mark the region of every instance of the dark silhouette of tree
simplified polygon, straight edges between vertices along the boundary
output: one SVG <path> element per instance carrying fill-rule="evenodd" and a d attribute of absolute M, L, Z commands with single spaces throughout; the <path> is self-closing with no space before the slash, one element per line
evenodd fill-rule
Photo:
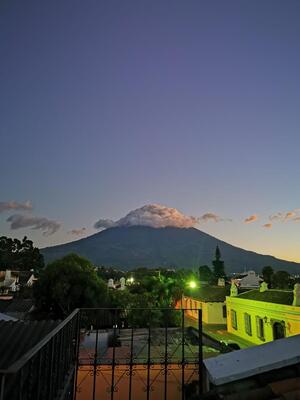
<path fill-rule="evenodd" d="M 106 305 L 107 287 L 103 280 L 99 278 L 95 270 L 90 261 L 75 254 L 71 254 L 51 263 L 42 271 L 39 279 L 34 286 L 34 295 L 38 308 L 45 311 L 51 311 L 60 316 L 68 315 L 72 310 L 78 307 L 102 307 Z"/>
<path fill-rule="evenodd" d="M 3 236 L 0 239 L 0 269 L 3 270 L 7 269 L 24 270 L 29 270 L 33 269 L 37 272 L 44 267 L 44 261 L 43 257 L 38 248 L 34 247 L 32 241 L 25 236 L 22 240 L 14 239 Z"/>
<path fill-rule="evenodd" d="M 284 289 L 288 289 L 290 286 L 290 275 L 288 272 L 284 271 L 276 271 L 272 276 L 272 286 L 273 288 Z"/>
<path fill-rule="evenodd" d="M 272 267 L 270 266 L 264 266 L 262 270 L 262 276 L 264 281 L 271 287 L 272 282 L 272 278 L 274 274 L 274 271 Z"/>
<path fill-rule="evenodd" d="M 217 245 L 215 253 L 215 260 L 212 261 L 213 267 L 213 272 L 216 279 L 217 280 L 220 278 L 225 278 L 225 270 L 224 261 L 221 260 L 221 253 L 219 248 Z"/>
<path fill-rule="evenodd" d="M 199 276 L 200 286 L 202 282 L 204 282 L 211 283 L 214 279 L 214 275 L 210 268 L 206 265 L 204 265 L 199 267 Z"/>

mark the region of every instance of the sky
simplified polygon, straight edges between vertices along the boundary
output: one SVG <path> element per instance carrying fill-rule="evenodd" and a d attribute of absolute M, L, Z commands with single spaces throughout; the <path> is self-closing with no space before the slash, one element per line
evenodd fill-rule
<path fill-rule="evenodd" d="M 117 221 L 144 205 L 161 205 L 177 209 L 186 216 L 196 218 L 194 226 L 232 244 L 261 253 L 300 262 L 300 223 L 298 219 L 300 203 L 300 129 L 300 2 L 296 0 L 235 0 L 188 0 L 118 0 L 50 0 L 1 0 L 0 8 L 0 234 L 21 238 L 27 234 L 39 247 L 67 242 L 95 233 L 95 222 L 104 219 Z M 203 218 L 207 213 L 217 217 Z"/>

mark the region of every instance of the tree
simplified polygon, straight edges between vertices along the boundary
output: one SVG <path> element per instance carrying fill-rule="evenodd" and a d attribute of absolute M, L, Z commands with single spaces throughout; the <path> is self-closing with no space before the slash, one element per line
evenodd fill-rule
<path fill-rule="evenodd" d="M 98 277 L 96 272 L 90 261 L 75 254 L 71 254 L 51 263 L 43 270 L 39 279 L 33 288 L 36 305 L 41 309 L 47 311 L 52 311 L 59 315 L 68 315 L 74 309 L 78 307 L 100 307 L 106 305 L 107 289 L 106 284 Z"/>
<path fill-rule="evenodd" d="M 213 279 L 213 274 L 211 270 L 207 265 L 204 265 L 199 267 L 199 276 L 200 284 L 202 283 L 200 282 L 205 282 L 210 283 Z"/>
<path fill-rule="evenodd" d="M 225 270 L 224 261 L 221 260 L 221 253 L 219 248 L 218 245 L 217 245 L 215 253 L 215 259 L 212 263 L 214 268 L 213 271 L 216 281 L 220 278 L 225 278 Z"/>
<path fill-rule="evenodd" d="M 14 239 L 3 236 L 0 239 L 0 269 L 30 270 L 33 269 L 36 273 L 44 267 L 44 260 L 42 254 L 40 254 L 39 249 L 33 246 L 33 242 L 25 236 L 22 240 Z"/>
<path fill-rule="evenodd" d="M 270 266 L 264 266 L 262 270 L 262 276 L 264 281 L 270 286 L 271 286 L 272 280 L 273 274 L 274 276 L 274 271 L 272 267 Z"/>
<path fill-rule="evenodd" d="M 290 279 L 290 275 L 288 272 L 284 271 L 276 271 L 272 276 L 272 285 L 274 288 L 283 289 L 288 289 L 289 287 Z"/>

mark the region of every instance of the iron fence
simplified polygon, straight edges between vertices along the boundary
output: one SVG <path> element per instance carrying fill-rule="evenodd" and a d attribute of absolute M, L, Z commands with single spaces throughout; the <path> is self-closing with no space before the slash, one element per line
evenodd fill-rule
<path fill-rule="evenodd" d="M 79 310 L 77 309 L 71 314 L 37 344 L 7 369 L 0 371 L 0 400 L 66 400 L 74 398 L 73 391 L 76 368 L 76 350 L 78 347 L 77 342 L 79 338 L 78 334 L 79 326 Z"/>
<path fill-rule="evenodd" d="M 148 308 L 138 309 L 77 309 L 36 345 L 6 370 L 0 370 L 0 400 L 128 400 L 156 400 L 160 399 L 188 400 L 202 392 L 203 385 L 202 320 L 201 310 L 191 309 Z M 185 315 L 193 313 L 194 329 L 190 329 Z"/>
<path fill-rule="evenodd" d="M 80 339 L 78 343 L 78 361 L 75 382 L 75 400 L 143 400 L 158 399 L 187 400 L 202 392 L 203 382 L 202 362 L 203 358 L 202 347 L 202 319 L 201 310 L 191 309 L 182 309 L 140 308 L 127 310 L 115 309 L 82 309 L 80 313 Z M 189 330 L 186 316 L 188 312 L 194 316 L 194 323 L 198 329 Z"/>

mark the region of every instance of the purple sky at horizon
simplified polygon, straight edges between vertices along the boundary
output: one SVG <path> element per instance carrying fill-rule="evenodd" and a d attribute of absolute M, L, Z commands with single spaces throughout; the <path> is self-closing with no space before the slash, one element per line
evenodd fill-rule
<path fill-rule="evenodd" d="M 300 125 L 300 44 L 300 1 L 258 0 L 196 1 L 168 0 L 88 1 L 70 0 L 41 2 L 37 0 L 7 0 L 0 3 L 0 135 L 1 139 L 0 154 L 1 181 L 0 200 L 0 233 L 15 237 L 29 236 L 38 245 L 43 246 L 61 243 L 94 233 L 93 224 L 101 218 L 117 220 L 143 205 L 156 203 L 176 208 L 186 215 L 199 217 L 209 212 L 234 221 L 203 221 L 195 227 L 230 243 L 254 251 L 300 262 L 300 222 L 284 218 L 285 214 L 300 207 L 299 167 Z M 33 206 L 19 209 L 14 206 L 1 212 L 1 202 L 30 202 Z M 26 228 L 11 230 L 10 223 L 27 223 L 29 216 L 39 229 Z M 50 221 L 50 235 L 42 236 L 42 230 Z M 282 212 L 281 218 L 270 221 L 268 216 Z M 246 224 L 243 220 L 255 215 L 251 222 Z M 58 231 L 54 221 L 59 221 L 62 225 Z M 271 222 L 272 228 L 261 227 Z"/>

